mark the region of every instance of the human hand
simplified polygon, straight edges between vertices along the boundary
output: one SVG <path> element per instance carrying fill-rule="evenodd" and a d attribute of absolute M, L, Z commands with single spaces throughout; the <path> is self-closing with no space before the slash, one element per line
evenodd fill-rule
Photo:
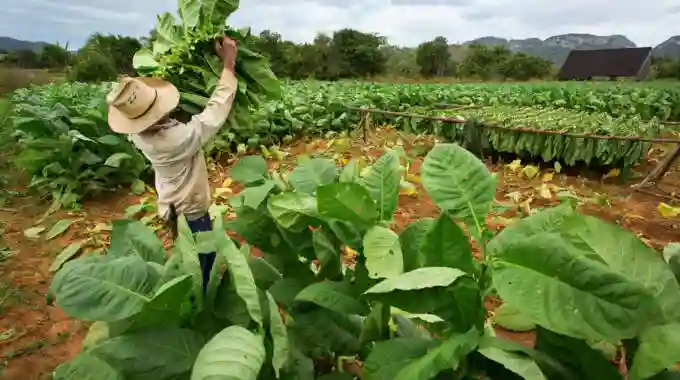
<path fill-rule="evenodd" d="M 236 41 L 230 38 L 225 35 L 221 41 L 215 41 L 215 49 L 217 54 L 223 62 L 224 68 L 233 72 L 234 71 L 236 56 L 237 58 L 237 48 Z"/>

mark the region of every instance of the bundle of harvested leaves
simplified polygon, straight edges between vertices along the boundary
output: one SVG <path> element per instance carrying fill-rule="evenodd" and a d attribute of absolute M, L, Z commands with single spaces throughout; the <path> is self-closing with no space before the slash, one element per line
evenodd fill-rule
<path fill-rule="evenodd" d="M 135 54 L 133 65 L 140 75 L 160 77 L 173 83 L 181 93 L 181 108 L 190 115 L 199 113 L 206 104 L 210 95 L 215 88 L 223 67 L 219 57 L 214 53 L 214 42 L 225 34 L 238 42 L 238 54 L 235 70 L 238 81 L 238 88 L 232 111 L 227 122 L 233 131 L 240 135 L 247 135 L 251 128 L 249 116 L 249 107 L 258 107 L 264 98 L 278 98 L 281 93 L 280 84 L 270 67 L 267 58 L 251 50 L 254 39 L 249 30 L 238 30 L 225 25 L 225 21 L 239 6 L 239 0 L 180 0 L 178 12 L 180 17 L 179 24 L 169 12 L 158 16 L 158 24 L 153 32 L 154 40 L 151 49 L 142 49 Z"/>

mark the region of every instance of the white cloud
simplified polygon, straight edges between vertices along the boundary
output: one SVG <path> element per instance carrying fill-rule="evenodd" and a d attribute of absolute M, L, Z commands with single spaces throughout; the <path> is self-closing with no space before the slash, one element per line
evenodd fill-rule
<path fill-rule="evenodd" d="M 600 35 L 623 34 L 640 46 L 653 46 L 669 38 L 680 22 L 680 8 L 675 0 L 642 1 L 638 0 L 574 0 L 558 2 L 542 0 L 524 0 L 520 2 L 506 0 L 271 0 L 241 0 L 241 8 L 229 21 L 236 26 L 252 26 L 255 31 L 269 29 L 281 33 L 284 38 L 296 41 L 311 41 L 318 32 L 330 32 L 345 27 L 379 33 L 388 37 L 391 43 L 412 46 L 441 34 L 453 42 L 461 42 L 484 36 L 495 36 L 507 38 L 547 37 L 565 33 L 588 33 Z M 32 40 L 71 42 L 71 46 L 78 46 L 93 32 L 113 33 L 139 36 L 147 34 L 155 24 L 156 14 L 165 11 L 175 12 L 177 0 L 3 0 L 3 10 L 0 14 L 0 35 Z"/>

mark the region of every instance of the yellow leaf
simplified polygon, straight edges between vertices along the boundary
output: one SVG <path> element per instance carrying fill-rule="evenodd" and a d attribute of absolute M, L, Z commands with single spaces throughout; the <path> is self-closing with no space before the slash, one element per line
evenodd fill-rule
<path fill-rule="evenodd" d="M 637 214 L 630 213 L 626 213 L 625 216 L 627 218 L 632 219 L 645 220 L 645 218 L 644 217 Z"/>
<path fill-rule="evenodd" d="M 515 218 L 508 218 L 500 216 L 493 216 L 490 221 L 494 224 L 505 226 L 510 225 L 516 222 L 518 220 Z"/>
<path fill-rule="evenodd" d="M 615 168 L 611 170 L 603 176 L 603 179 L 610 178 L 618 177 L 620 174 L 620 170 L 619 168 Z"/>
<path fill-rule="evenodd" d="M 407 173 L 406 178 L 409 182 L 421 184 L 421 179 L 418 175 L 412 174 L 408 174 Z"/>
<path fill-rule="evenodd" d="M 560 173 L 562 168 L 561 164 L 559 162 L 555 161 L 554 164 L 554 169 L 556 173 Z"/>
<path fill-rule="evenodd" d="M 539 190 L 539 194 L 542 198 L 547 199 L 552 199 L 552 193 L 550 189 L 547 184 L 543 183 L 540 187 Z"/>
<path fill-rule="evenodd" d="M 230 188 L 233 183 L 233 180 L 230 178 L 226 178 L 223 182 L 221 187 L 224 188 Z"/>
<path fill-rule="evenodd" d="M 511 192 L 506 194 L 505 197 L 509 198 L 510 199 L 515 203 L 519 203 L 522 197 L 522 195 L 520 192 L 516 191 L 515 192 Z"/>
<path fill-rule="evenodd" d="M 674 207 L 667 204 L 663 202 L 660 202 L 657 208 L 659 212 L 660 215 L 665 218 L 671 218 L 676 217 L 680 215 L 680 207 Z"/>
<path fill-rule="evenodd" d="M 412 196 L 417 195 L 417 188 L 412 183 L 405 181 L 401 181 L 400 186 L 400 190 L 399 194 L 401 195 L 405 195 Z"/>
<path fill-rule="evenodd" d="M 554 174 L 552 173 L 547 173 L 543 175 L 542 181 L 545 182 L 549 182 L 553 180 Z"/>
<path fill-rule="evenodd" d="M 522 167 L 520 158 L 519 160 L 518 158 L 517 160 L 515 160 L 511 163 L 506 165 L 506 167 L 512 171 L 514 173 L 516 173 L 520 171 Z"/>
<path fill-rule="evenodd" d="M 535 178 L 539 173 L 540 169 L 536 166 L 531 165 L 527 165 L 522 169 L 522 173 L 526 178 L 531 179 Z"/>
<path fill-rule="evenodd" d="M 222 197 L 222 196 L 234 194 L 231 188 L 218 188 L 216 189 L 215 189 L 213 197 L 216 198 Z"/>

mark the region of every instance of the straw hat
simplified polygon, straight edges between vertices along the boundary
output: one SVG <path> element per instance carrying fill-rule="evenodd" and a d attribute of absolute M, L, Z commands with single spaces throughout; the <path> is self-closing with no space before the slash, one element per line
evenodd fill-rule
<path fill-rule="evenodd" d="M 155 78 L 140 77 L 142 78 L 122 77 L 106 97 L 109 107 L 108 118 L 109 124 L 112 130 L 119 133 L 130 134 L 140 133 L 153 125 L 174 110 L 179 103 L 179 92 L 174 85 L 166 81 Z"/>

